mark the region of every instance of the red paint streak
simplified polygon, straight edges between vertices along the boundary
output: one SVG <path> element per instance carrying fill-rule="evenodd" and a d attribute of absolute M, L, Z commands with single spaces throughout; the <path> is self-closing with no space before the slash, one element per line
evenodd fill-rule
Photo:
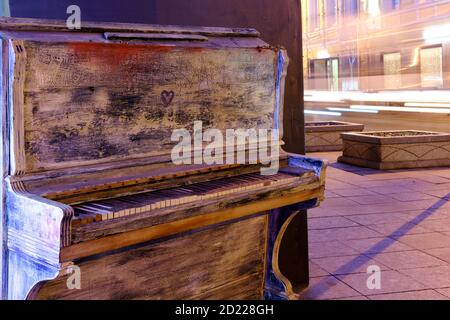
<path fill-rule="evenodd" d="M 171 52 L 175 48 L 174 46 L 158 45 L 143 45 L 131 44 L 109 43 L 98 43 L 76 42 L 67 43 L 68 48 L 75 54 L 86 58 L 96 64 L 103 64 L 108 65 L 108 68 L 117 69 L 123 63 L 138 56 L 145 55 Z"/>
<path fill-rule="evenodd" d="M 183 48 L 187 51 L 196 52 L 203 52 L 205 48 L 201 47 L 185 47 Z"/>

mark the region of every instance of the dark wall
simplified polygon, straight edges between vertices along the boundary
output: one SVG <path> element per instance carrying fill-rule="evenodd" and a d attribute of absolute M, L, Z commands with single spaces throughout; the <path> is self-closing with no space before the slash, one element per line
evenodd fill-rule
<path fill-rule="evenodd" d="M 290 60 L 286 84 L 284 118 L 286 150 L 291 152 L 304 153 L 303 81 L 302 66 L 300 0 L 146 0 L 32 0 L 10 0 L 11 15 L 17 17 L 25 17 L 63 19 L 67 18 L 66 9 L 71 4 L 79 5 L 81 9 L 82 20 L 89 21 L 108 21 L 209 26 L 240 27 L 253 27 L 260 31 L 264 40 L 273 45 L 282 45 L 287 48 Z"/>
<path fill-rule="evenodd" d="M 151 23 L 156 12 L 155 8 L 156 2 L 151 0 L 10 0 L 10 8 L 11 16 L 16 17 L 23 17 L 47 19 L 66 19 L 68 15 L 66 13 L 67 7 L 71 5 L 78 5 L 81 9 L 82 20 L 89 21 L 111 21 L 122 22 Z"/>

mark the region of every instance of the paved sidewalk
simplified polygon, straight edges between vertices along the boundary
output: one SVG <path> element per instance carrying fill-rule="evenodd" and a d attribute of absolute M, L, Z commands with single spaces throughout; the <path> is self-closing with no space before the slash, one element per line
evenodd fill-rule
<path fill-rule="evenodd" d="M 301 294 L 304 299 L 450 299 L 450 168 L 439 168 L 408 170 L 380 171 L 340 164 L 335 161 L 340 153 L 335 153 L 312 153 L 308 156 L 329 159 L 330 163 L 327 173 L 327 183 L 326 198 L 320 207 L 308 211 L 310 258 L 310 287 Z M 368 289 L 366 283 L 369 276 L 367 268 L 374 265 L 381 269 L 381 289 Z"/>

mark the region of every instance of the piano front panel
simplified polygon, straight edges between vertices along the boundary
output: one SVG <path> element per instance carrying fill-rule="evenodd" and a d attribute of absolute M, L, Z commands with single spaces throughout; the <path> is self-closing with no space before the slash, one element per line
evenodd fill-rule
<path fill-rule="evenodd" d="M 263 213 L 250 219 L 177 236 L 173 238 L 145 244 L 98 258 L 74 261 L 81 271 L 81 290 L 69 290 L 66 283 L 69 275 L 63 270 L 56 279 L 42 284 L 30 298 L 35 299 L 261 299 L 264 283 L 264 266 L 267 236 L 267 214 Z"/>
<path fill-rule="evenodd" d="M 201 43 L 196 48 L 170 44 L 165 45 L 69 42 L 46 42 L 37 40 L 13 40 L 11 45 L 15 60 L 15 78 L 14 125 L 18 138 L 13 140 L 13 156 L 16 173 L 34 172 L 82 166 L 121 160 L 169 154 L 176 142 L 170 141 L 173 129 L 182 128 L 192 130 L 194 121 L 203 121 L 203 129 L 216 128 L 223 130 L 233 128 L 273 128 L 275 117 L 276 84 L 278 72 L 278 48 L 238 48 L 234 47 L 204 48 Z"/>

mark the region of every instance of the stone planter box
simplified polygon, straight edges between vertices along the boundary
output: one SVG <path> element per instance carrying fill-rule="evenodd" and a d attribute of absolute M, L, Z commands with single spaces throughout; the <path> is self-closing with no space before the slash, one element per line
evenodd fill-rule
<path fill-rule="evenodd" d="M 355 133 L 342 133 L 343 145 L 343 154 L 337 161 L 354 165 L 378 169 L 388 169 L 411 168 L 442 166 L 450 166 L 450 134 L 446 133 L 408 130 L 397 130 L 393 131 L 386 131 Z"/>
<path fill-rule="evenodd" d="M 341 133 L 348 132 L 358 132 L 363 131 L 365 125 L 352 123 L 335 121 L 320 121 L 316 122 L 305 122 L 306 142 L 306 152 L 327 151 L 338 151 L 342 150 L 342 144 Z"/>

